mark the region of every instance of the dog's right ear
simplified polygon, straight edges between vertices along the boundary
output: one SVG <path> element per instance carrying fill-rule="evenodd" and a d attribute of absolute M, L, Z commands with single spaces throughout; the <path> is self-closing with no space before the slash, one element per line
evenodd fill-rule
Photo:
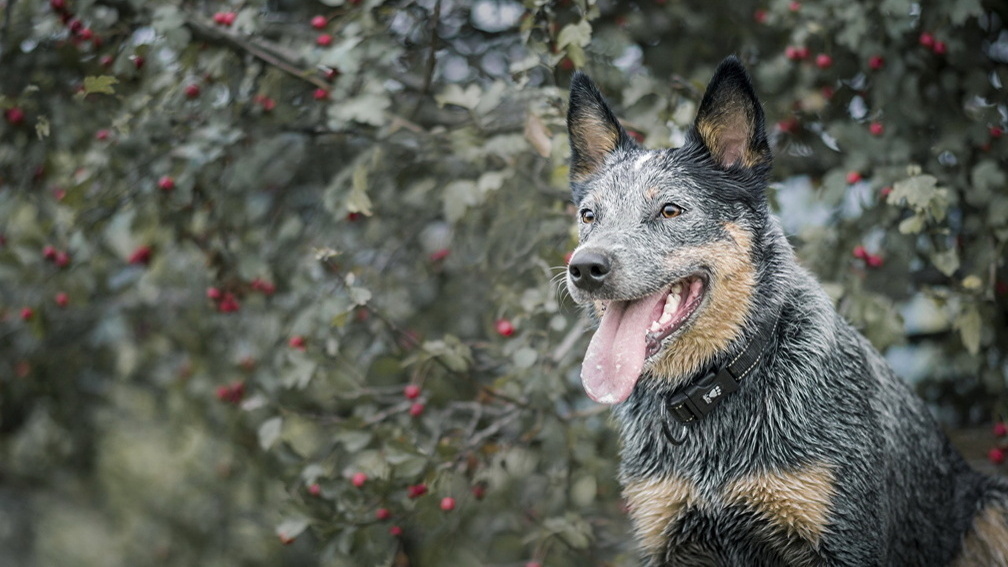
<path fill-rule="evenodd" d="M 572 156 L 571 161 L 570 175 L 572 183 L 577 184 L 587 180 L 602 166 L 609 155 L 618 149 L 632 147 L 634 144 L 620 124 L 595 85 L 587 76 L 579 71 L 574 74 L 572 78 L 567 122 Z"/>

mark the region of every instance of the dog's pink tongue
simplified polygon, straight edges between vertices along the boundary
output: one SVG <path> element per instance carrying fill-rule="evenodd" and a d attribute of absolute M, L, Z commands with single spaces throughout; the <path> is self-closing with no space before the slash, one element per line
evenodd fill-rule
<path fill-rule="evenodd" d="M 602 317 L 601 323 L 591 340 L 585 355 L 581 372 L 582 383 L 589 397 L 599 403 L 612 404 L 622 402 L 630 396 L 643 368 L 645 356 L 645 339 L 647 331 L 654 319 L 656 301 L 664 301 L 665 291 L 631 302 L 611 301 Z"/>

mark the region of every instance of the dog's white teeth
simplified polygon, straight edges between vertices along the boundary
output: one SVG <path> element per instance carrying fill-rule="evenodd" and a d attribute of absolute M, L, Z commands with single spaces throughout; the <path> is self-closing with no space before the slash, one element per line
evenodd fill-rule
<path fill-rule="evenodd" d="M 682 285 L 681 282 L 676 282 L 678 283 L 673 284 L 670 290 L 670 297 L 674 296 L 678 297 L 681 293 L 682 289 Z"/>
<path fill-rule="evenodd" d="M 680 296 L 674 293 L 669 295 L 667 299 L 663 308 L 663 312 L 666 314 L 670 314 L 675 312 L 678 308 L 680 303 Z"/>
<path fill-rule="evenodd" d="M 666 312 L 665 313 L 664 312 L 659 320 L 658 319 L 659 326 L 664 326 L 668 324 L 672 319 L 672 315 L 670 313 Z"/>
<path fill-rule="evenodd" d="M 658 321 L 653 321 L 649 329 L 649 332 L 657 332 L 660 330 L 661 326 Z"/>

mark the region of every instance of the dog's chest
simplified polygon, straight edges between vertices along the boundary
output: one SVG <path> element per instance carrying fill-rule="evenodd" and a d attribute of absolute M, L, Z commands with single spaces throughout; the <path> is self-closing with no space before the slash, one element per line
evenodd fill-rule
<path fill-rule="evenodd" d="M 623 489 L 637 537 L 643 551 L 659 563 L 664 563 L 663 557 L 682 559 L 687 565 L 689 555 L 706 557 L 717 563 L 739 556 L 760 556 L 790 563 L 805 563 L 814 557 L 828 525 L 834 494 L 834 477 L 831 468 L 824 463 L 812 463 L 789 470 L 774 470 L 744 474 L 715 487 L 682 476 L 644 477 L 629 480 Z"/>

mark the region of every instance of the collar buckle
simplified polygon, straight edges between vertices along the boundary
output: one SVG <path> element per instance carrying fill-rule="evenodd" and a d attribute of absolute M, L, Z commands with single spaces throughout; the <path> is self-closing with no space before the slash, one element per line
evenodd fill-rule
<path fill-rule="evenodd" d="M 673 416 L 682 424 L 698 421 L 713 411 L 726 395 L 733 393 L 739 388 L 739 381 L 727 367 L 717 372 L 710 371 L 700 379 L 689 384 L 684 391 L 672 397 L 668 402 L 668 407 Z"/>

